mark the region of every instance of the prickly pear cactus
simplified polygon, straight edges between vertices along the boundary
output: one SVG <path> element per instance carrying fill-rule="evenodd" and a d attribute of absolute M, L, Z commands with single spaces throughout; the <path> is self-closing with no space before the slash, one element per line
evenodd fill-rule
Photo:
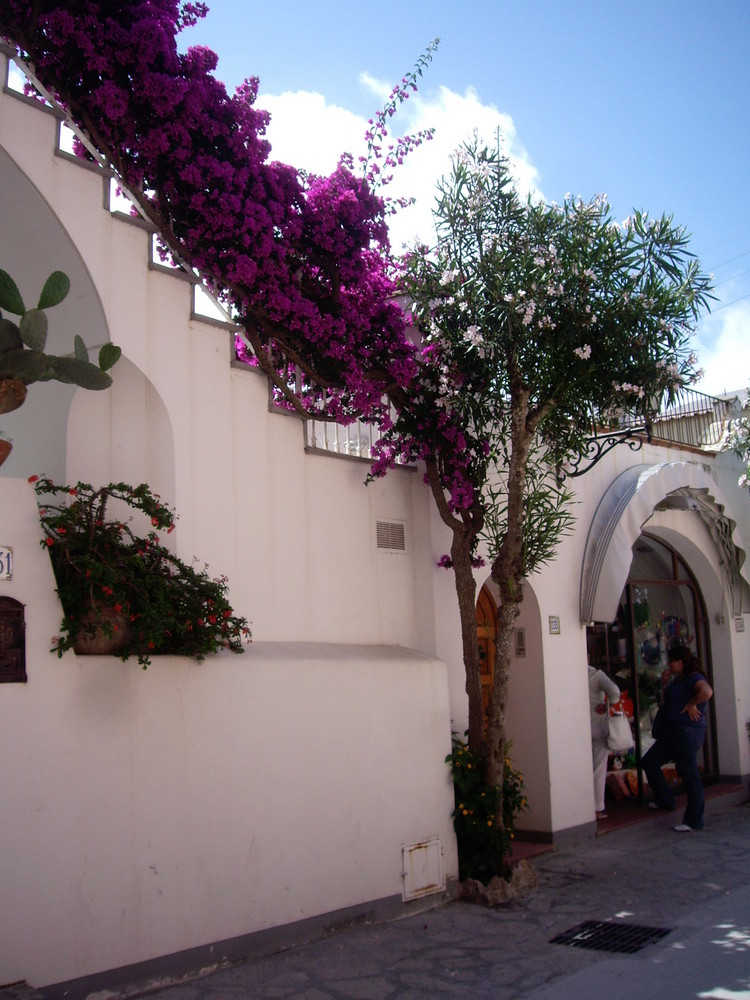
<path fill-rule="evenodd" d="M 18 323 L 8 320 L 0 311 L 0 413 L 9 412 L 21 406 L 26 397 L 26 386 L 34 382 L 54 380 L 77 385 L 86 389 L 103 390 L 112 384 L 111 376 L 107 372 L 120 357 L 121 349 L 110 343 L 100 349 L 97 366 L 89 360 L 87 349 L 81 337 L 76 334 L 72 356 L 60 357 L 45 354 L 48 326 L 46 310 L 60 303 L 68 294 L 70 283 L 68 276 L 60 271 L 53 272 L 46 281 L 36 307 L 27 310 L 17 286 L 8 273 L 0 268 L 0 309 L 19 317 Z"/>

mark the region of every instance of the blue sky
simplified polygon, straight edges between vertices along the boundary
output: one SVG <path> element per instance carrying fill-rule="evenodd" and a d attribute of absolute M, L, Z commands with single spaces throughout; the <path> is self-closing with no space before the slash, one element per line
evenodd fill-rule
<path fill-rule="evenodd" d="M 393 123 L 398 134 L 435 126 L 437 138 L 414 153 L 398 183 L 418 200 L 392 229 L 394 246 L 428 232 L 436 179 L 447 170 L 449 153 L 475 128 L 489 139 L 499 126 L 523 190 L 533 189 L 552 202 L 569 192 L 587 198 L 605 191 L 619 220 L 638 208 L 671 215 L 692 234 L 691 247 L 715 278 L 717 299 L 712 314 L 701 321 L 695 346 L 707 375 L 699 387 L 708 392 L 739 389 L 750 383 L 750 3 L 746 0 L 619 0 L 526 0 L 522 2 L 415 0 L 406 5 L 383 0 L 376 6 L 326 0 L 282 0 L 260 4 L 226 0 L 209 0 L 209 15 L 183 36 L 182 44 L 206 44 L 220 55 L 217 75 L 231 90 L 246 76 L 260 77 L 259 105 L 270 110 L 273 157 L 321 172 L 332 170 L 342 149 L 355 150 L 368 118 L 436 35 L 442 42 L 414 97 Z"/>

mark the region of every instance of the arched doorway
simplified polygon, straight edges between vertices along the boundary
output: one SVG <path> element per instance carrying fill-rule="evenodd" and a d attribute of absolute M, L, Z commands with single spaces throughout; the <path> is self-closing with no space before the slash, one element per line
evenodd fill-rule
<path fill-rule="evenodd" d="M 485 717 L 493 681 L 497 631 L 497 606 L 492 594 L 487 586 L 483 586 L 480 591 L 476 607 L 477 629 L 480 657 L 480 678 L 482 689 L 482 704 Z"/>
<path fill-rule="evenodd" d="M 711 683 L 712 673 L 708 620 L 702 595 L 688 566 L 666 542 L 644 532 L 635 543 L 627 581 L 619 602 L 615 622 L 595 624 L 587 628 L 587 647 L 590 663 L 608 673 L 621 689 L 625 709 L 631 724 L 633 745 L 628 752 L 611 756 L 608 786 L 612 792 L 644 800 L 643 777 L 640 768 L 641 759 L 652 744 L 651 727 L 661 698 L 663 672 L 667 669 L 669 646 L 678 640 L 688 645 Z M 707 736 L 700 764 L 705 781 L 715 780 L 719 772 L 712 701 L 709 706 Z M 677 782 L 672 768 L 667 778 Z"/>

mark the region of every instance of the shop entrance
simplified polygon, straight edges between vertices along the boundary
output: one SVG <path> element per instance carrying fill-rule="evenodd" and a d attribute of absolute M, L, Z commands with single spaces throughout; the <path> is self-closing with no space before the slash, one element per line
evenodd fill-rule
<path fill-rule="evenodd" d="M 628 750 L 610 754 L 607 779 L 608 795 L 616 799 L 631 799 L 642 804 L 645 798 L 641 759 L 652 744 L 651 728 L 661 697 L 663 672 L 668 669 L 667 650 L 678 640 L 687 645 L 697 658 L 710 683 L 712 679 L 708 623 L 703 598 L 688 567 L 672 548 L 644 532 L 633 547 L 633 558 L 626 587 L 621 597 L 616 620 L 611 623 L 598 623 L 587 628 L 587 649 L 591 665 L 603 670 L 615 681 L 622 693 L 621 707 L 631 726 L 632 745 Z M 718 774 L 713 705 L 712 699 L 707 710 L 707 734 L 700 764 L 705 781 L 715 780 Z M 675 769 L 667 767 L 664 772 L 671 783 L 677 784 Z"/>

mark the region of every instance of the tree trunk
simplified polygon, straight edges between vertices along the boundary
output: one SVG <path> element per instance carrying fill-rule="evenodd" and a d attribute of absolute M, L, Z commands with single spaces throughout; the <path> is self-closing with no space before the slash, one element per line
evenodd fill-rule
<path fill-rule="evenodd" d="M 484 763 L 486 784 L 491 787 L 497 785 L 502 789 L 507 738 L 506 733 L 506 713 L 512 640 L 515 621 L 520 609 L 520 602 L 503 602 L 498 609 L 496 653 L 494 667 L 493 684 L 488 709 L 488 721 L 486 738 L 482 756 Z M 495 816 L 495 826 L 499 829 L 503 828 L 502 807 Z"/>
<path fill-rule="evenodd" d="M 480 662 L 476 615 L 476 584 L 471 565 L 471 549 L 473 538 L 471 533 L 454 529 L 451 557 L 453 564 L 454 578 L 459 608 L 465 676 L 465 685 L 468 701 L 469 720 L 468 731 L 468 746 L 473 751 L 480 754 L 484 735 L 484 719 L 480 673 Z"/>
<path fill-rule="evenodd" d="M 483 754 L 486 783 L 503 787 L 506 735 L 506 709 L 512 642 L 515 624 L 523 597 L 524 559 L 525 491 L 530 448 L 535 430 L 528 425 L 529 392 L 521 386 L 520 380 L 511 382 L 511 449 L 508 480 L 507 520 L 505 534 L 492 566 L 491 575 L 498 587 L 500 595 L 495 666 L 493 684 L 488 710 L 487 734 Z M 503 828 L 502 809 L 495 820 L 497 828 Z"/>
<path fill-rule="evenodd" d="M 458 515 L 452 511 L 446 499 L 439 467 L 435 459 L 426 459 L 427 477 L 436 506 L 442 520 L 452 531 L 451 559 L 453 564 L 454 579 L 459 608 L 463 655 L 469 712 L 468 745 L 473 752 L 481 755 L 484 732 L 484 718 L 480 674 L 480 659 L 476 620 L 476 584 L 471 563 L 471 556 L 474 540 L 482 529 L 484 521 L 481 505 L 477 500 L 470 510 L 463 511 Z"/>

